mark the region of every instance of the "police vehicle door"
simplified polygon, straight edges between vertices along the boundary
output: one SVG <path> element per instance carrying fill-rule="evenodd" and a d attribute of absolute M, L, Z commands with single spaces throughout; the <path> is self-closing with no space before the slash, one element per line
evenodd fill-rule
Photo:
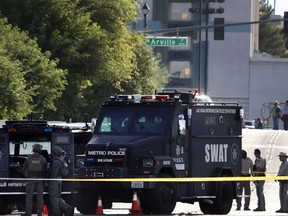
<path fill-rule="evenodd" d="M 175 164 L 175 168 L 178 174 L 177 175 L 183 176 L 185 172 L 184 172 L 187 168 L 185 162 L 186 162 L 185 157 L 185 151 L 187 147 L 187 120 L 185 116 L 184 112 L 178 112 L 174 117 L 171 135 L 171 155 Z"/>
<path fill-rule="evenodd" d="M 9 177 L 9 152 L 8 137 L 8 133 L 2 133 L 4 134 L 0 134 L 0 178 L 5 178 Z M 2 184 L 0 180 L 0 186 L 1 188 L 3 183 Z"/>
<path fill-rule="evenodd" d="M 69 172 L 68 175 L 63 177 L 64 178 L 72 179 L 74 175 L 74 137 L 72 132 L 65 132 L 57 133 L 57 132 L 52 134 L 52 151 L 55 146 L 60 146 L 66 153 L 65 159 L 68 164 L 69 168 Z M 69 191 L 70 193 L 74 189 L 74 185 L 73 182 L 63 182 L 62 188 L 62 192 Z"/>

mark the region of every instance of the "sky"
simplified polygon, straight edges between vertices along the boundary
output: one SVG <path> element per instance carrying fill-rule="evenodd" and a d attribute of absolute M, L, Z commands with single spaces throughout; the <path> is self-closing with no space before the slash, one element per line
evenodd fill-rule
<path fill-rule="evenodd" d="M 269 4 L 273 5 L 272 6 L 273 9 L 274 7 L 274 1 L 276 2 L 276 7 L 275 14 L 278 15 L 284 16 L 284 11 L 288 11 L 288 0 L 272 0 L 268 0 Z"/>

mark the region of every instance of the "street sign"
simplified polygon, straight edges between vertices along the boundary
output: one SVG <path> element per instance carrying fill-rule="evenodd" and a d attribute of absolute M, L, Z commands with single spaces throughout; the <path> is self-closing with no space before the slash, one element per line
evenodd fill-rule
<path fill-rule="evenodd" d="M 179 47 L 180 46 L 187 46 L 188 44 L 188 37 L 146 37 L 146 43 L 148 46 L 152 46 L 167 47 L 175 46 Z"/>

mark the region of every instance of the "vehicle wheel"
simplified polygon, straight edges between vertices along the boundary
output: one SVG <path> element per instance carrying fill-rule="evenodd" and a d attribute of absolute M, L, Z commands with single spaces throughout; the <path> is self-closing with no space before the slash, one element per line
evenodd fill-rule
<path fill-rule="evenodd" d="M 11 214 L 13 210 L 12 205 L 11 205 L 4 201 L 4 200 L 3 196 L 1 199 L 0 197 L 0 215 Z"/>
<path fill-rule="evenodd" d="M 0 205 L 0 215 L 12 214 L 11 213 L 13 212 L 9 211 L 8 212 L 8 207 L 6 206 L 7 207 L 3 206 Z"/>
<path fill-rule="evenodd" d="M 176 205 L 177 199 L 177 191 L 176 184 L 173 182 L 157 182 L 156 187 L 155 189 L 149 190 L 147 191 L 145 196 L 145 200 L 141 201 L 141 203 L 143 203 L 142 207 L 142 211 L 145 213 L 160 214 L 167 215 L 172 213 Z M 162 174 L 158 176 L 160 177 L 158 178 L 168 178 L 172 176 L 166 174 Z"/>
<path fill-rule="evenodd" d="M 112 207 L 113 203 L 110 201 L 102 201 L 103 209 L 112 209 Z"/>
<path fill-rule="evenodd" d="M 78 211 L 82 214 L 95 214 L 97 207 L 98 202 L 97 197 L 93 191 L 83 190 L 79 190 L 78 194 L 76 196 L 76 207 Z M 87 201 L 87 196 L 90 199 L 88 200 Z M 97 198 L 92 198 L 95 197 Z"/>
<path fill-rule="evenodd" d="M 233 198 L 233 187 L 231 182 L 219 182 L 217 190 L 217 194 L 216 199 L 214 204 L 217 210 L 216 214 L 228 214 L 230 211 L 232 206 Z"/>
<path fill-rule="evenodd" d="M 198 203 L 200 204 L 199 205 L 201 210 L 203 214 L 214 214 L 215 212 L 215 206 L 212 204 L 207 203 L 207 202 L 202 201 Z"/>
<path fill-rule="evenodd" d="M 25 202 L 18 202 L 17 205 L 17 210 L 20 212 L 24 212 L 25 210 L 25 204 L 26 206 Z"/>

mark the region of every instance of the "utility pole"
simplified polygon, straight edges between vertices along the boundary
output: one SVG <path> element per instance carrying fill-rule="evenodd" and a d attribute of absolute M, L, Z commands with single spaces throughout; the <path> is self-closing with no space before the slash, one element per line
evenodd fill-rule
<path fill-rule="evenodd" d="M 199 47 L 198 54 L 198 91 L 200 95 L 201 92 L 201 80 L 202 64 L 202 38 L 201 40 L 202 34 L 201 35 L 202 29 L 199 29 L 199 37 L 198 42 L 199 40 L 199 44 L 198 49 Z M 199 12 L 200 10 L 199 15 L 199 26 L 202 26 L 202 0 L 199 0 L 200 5 L 199 6 Z"/>
<path fill-rule="evenodd" d="M 203 15 L 201 14 L 205 14 L 205 25 L 208 26 L 209 22 L 209 14 L 220 14 L 224 13 L 224 8 L 221 7 L 217 8 L 209 8 L 209 3 L 223 3 L 226 1 L 224 0 L 198 0 L 198 7 L 194 7 L 188 9 L 190 13 L 198 14 L 198 25 L 201 29 L 198 29 L 198 79 L 197 83 L 198 85 L 198 91 L 200 94 L 201 90 L 201 81 L 203 81 L 203 86 L 204 94 L 207 94 L 207 85 L 208 63 L 208 28 L 205 28 L 205 45 L 204 68 L 204 72 L 202 73 L 203 68 L 202 59 L 203 61 L 202 53 L 203 55 L 202 46 L 202 19 Z M 220 28 L 218 27 L 214 33 L 214 39 L 217 40 L 224 40 L 224 28 Z M 192 0 L 192 6 L 193 6 L 193 2 L 196 0 Z M 205 7 L 203 7 L 203 2 L 205 3 Z M 204 80 L 200 79 L 203 77 Z M 220 35 L 221 37 L 218 36 Z"/>

